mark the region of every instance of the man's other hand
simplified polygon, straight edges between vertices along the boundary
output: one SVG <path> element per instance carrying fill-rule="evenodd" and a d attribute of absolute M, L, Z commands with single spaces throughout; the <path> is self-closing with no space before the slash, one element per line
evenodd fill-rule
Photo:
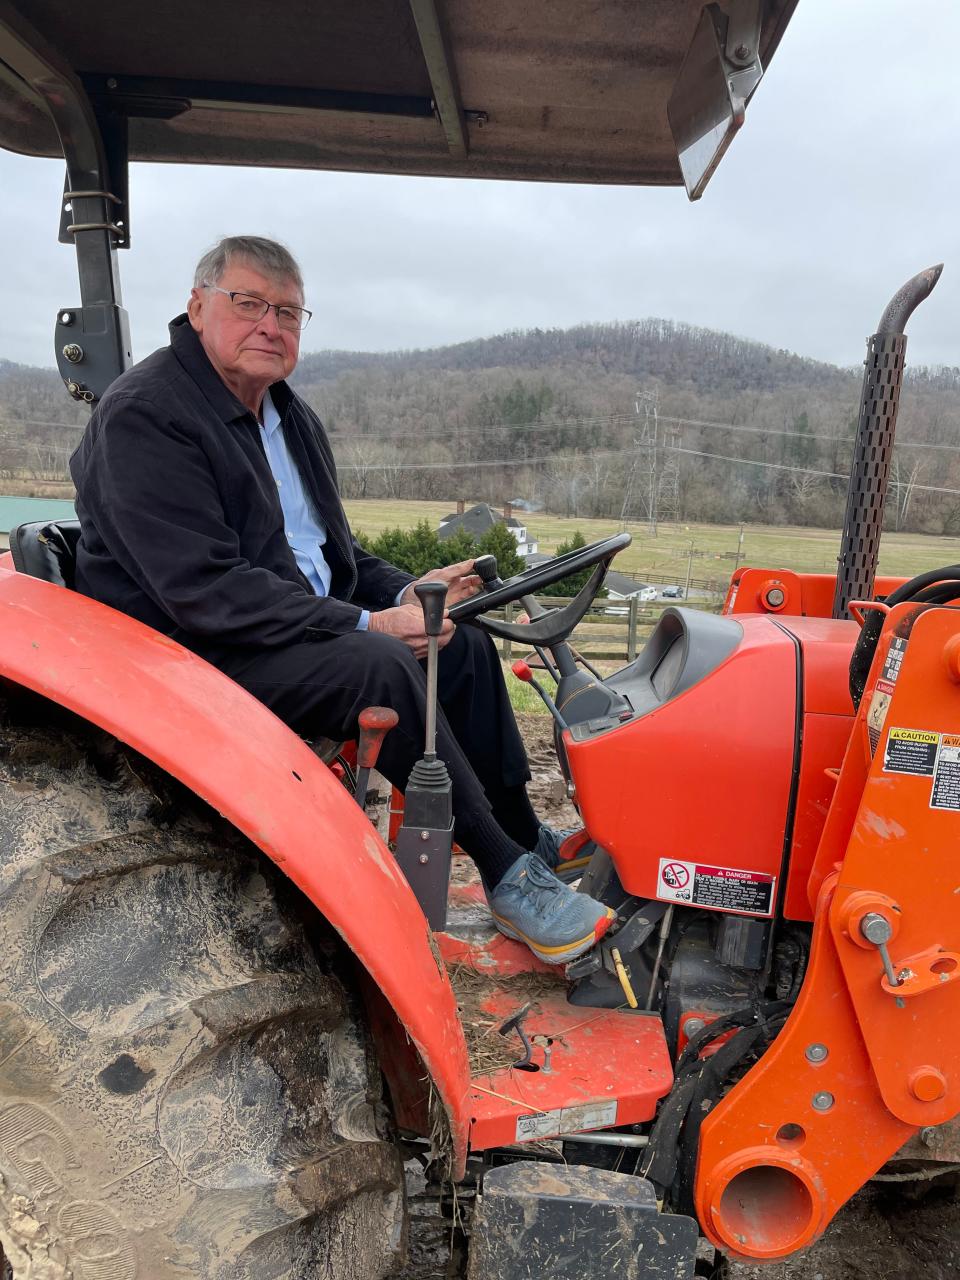
<path fill-rule="evenodd" d="M 368 630 L 390 635 L 400 640 L 410 648 L 418 659 L 427 657 L 428 641 L 424 628 L 423 614 L 419 601 L 413 596 L 414 604 L 407 603 L 370 614 Z M 437 638 L 439 648 L 444 647 L 454 635 L 455 625 L 445 616 L 440 634 Z"/>
<path fill-rule="evenodd" d="M 473 572 L 475 560 L 471 559 L 430 571 L 409 585 L 404 591 L 401 597 L 401 605 L 415 604 L 420 607 L 413 588 L 420 583 L 431 582 L 444 582 L 447 586 L 446 607 L 451 607 L 460 601 L 476 594 L 481 588 L 481 578 Z"/>

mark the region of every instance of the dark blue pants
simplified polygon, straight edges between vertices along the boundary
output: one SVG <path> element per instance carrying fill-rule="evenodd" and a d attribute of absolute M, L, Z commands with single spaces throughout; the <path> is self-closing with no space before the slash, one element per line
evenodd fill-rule
<path fill-rule="evenodd" d="M 402 642 L 379 633 L 358 632 L 326 640 L 306 642 L 275 650 L 243 651 L 218 662 L 223 670 L 293 728 L 308 737 L 322 735 L 342 742 L 358 737 L 358 714 L 369 705 L 390 706 L 398 712 L 400 724 L 386 736 L 377 769 L 402 790 L 412 767 L 424 750 L 426 683 L 425 668 Z M 437 750 L 451 775 L 454 813 L 458 826 L 497 809 L 504 791 L 521 785 L 530 779 L 526 755 L 507 695 L 497 652 L 490 638 L 473 626 L 462 625 L 440 654 L 438 670 Z"/>

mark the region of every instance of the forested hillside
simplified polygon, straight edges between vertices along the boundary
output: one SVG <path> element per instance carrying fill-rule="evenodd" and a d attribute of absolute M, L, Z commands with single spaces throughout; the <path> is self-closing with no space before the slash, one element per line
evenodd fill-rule
<path fill-rule="evenodd" d="M 645 517 L 654 506 L 662 519 L 840 525 L 863 370 L 839 368 L 722 333 L 661 320 L 509 333 L 438 349 L 381 354 L 332 351 L 304 355 L 294 378 L 297 388 L 320 412 L 332 437 L 345 494 L 353 497 L 524 500 L 564 515 Z M 960 369 L 909 370 L 902 403 L 889 513 L 890 527 L 945 533 L 960 531 Z M 67 401 L 55 373 L 0 363 L 0 465 L 4 475 L 61 472 L 85 412 Z"/>

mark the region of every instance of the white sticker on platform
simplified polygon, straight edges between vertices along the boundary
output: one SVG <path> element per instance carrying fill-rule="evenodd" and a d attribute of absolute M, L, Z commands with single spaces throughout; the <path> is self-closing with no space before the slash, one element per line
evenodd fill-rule
<path fill-rule="evenodd" d="M 576 1106 L 563 1108 L 561 1112 L 561 1133 L 574 1133 L 584 1130 L 610 1127 L 616 1124 L 617 1114 L 617 1101 L 610 1101 L 599 1103 L 589 1103 Z"/>
<path fill-rule="evenodd" d="M 561 1134 L 576 1133 L 584 1130 L 606 1128 L 616 1124 L 618 1105 L 616 1101 L 589 1103 L 520 1116 L 516 1123 L 516 1142 L 526 1142 L 547 1139 Z"/>
<path fill-rule="evenodd" d="M 551 1137 L 561 1132 L 560 1123 L 561 1109 L 524 1115 L 517 1117 L 515 1140 L 519 1142 L 530 1141 Z"/>
<path fill-rule="evenodd" d="M 657 898 L 717 910 L 764 916 L 772 914 L 773 897 L 776 878 L 769 874 L 740 869 L 701 864 L 677 859 L 660 859 L 657 892 Z"/>

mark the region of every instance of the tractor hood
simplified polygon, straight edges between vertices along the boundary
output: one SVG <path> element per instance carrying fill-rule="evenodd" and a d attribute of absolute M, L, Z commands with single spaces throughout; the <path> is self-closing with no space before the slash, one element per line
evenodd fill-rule
<path fill-rule="evenodd" d="M 82 85 L 105 132 L 125 131 L 129 160 L 347 170 L 486 178 L 669 185 L 683 181 L 666 108 L 701 22 L 702 0 L 506 0 L 288 0 L 281 6 L 242 0 L 158 0 L 146 6 L 115 0 L 80 7 L 57 0 L 0 0 L 0 146 L 27 155 L 60 156 L 65 150 L 36 83 L 25 80 L 21 45 L 44 49 L 44 59 Z M 760 63 L 767 67 L 797 0 L 751 0 Z M 718 22 L 726 23 L 725 7 L 707 6 Z"/>

